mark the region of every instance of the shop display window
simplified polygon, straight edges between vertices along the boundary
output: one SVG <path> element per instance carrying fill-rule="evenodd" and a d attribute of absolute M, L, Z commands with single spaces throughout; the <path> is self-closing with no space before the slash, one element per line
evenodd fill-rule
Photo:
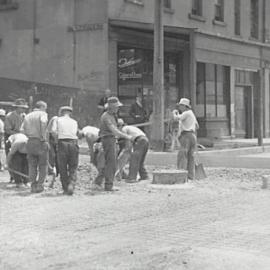
<path fill-rule="evenodd" d="M 228 67 L 223 66 L 214 64 L 204 63 L 197 63 L 197 74 L 196 97 L 196 112 L 198 117 L 209 119 L 214 118 L 227 118 L 227 112 L 228 110 L 227 101 L 229 98 L 229 71 Z"/>

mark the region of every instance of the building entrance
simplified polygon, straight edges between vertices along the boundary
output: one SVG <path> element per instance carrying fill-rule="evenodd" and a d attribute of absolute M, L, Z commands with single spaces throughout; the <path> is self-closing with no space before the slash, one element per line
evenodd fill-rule
<path fill-rule="evenodd" d="M 255 137 L 254 136 L 254 127 L 253 122 L 254 124 L 253 117 L 254 108 L 253 101 L 253 90 L 252 86 L 236 86 L 235 89 L 235 133 L 236 137 L 249 138 Z"/>

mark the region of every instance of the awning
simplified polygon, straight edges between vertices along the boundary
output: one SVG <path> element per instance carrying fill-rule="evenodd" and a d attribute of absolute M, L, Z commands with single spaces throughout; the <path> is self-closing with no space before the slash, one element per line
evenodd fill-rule
<path fill-rule="evenodd" d="M 154 30 L 154 24 L 152 23 L 148 23 L 140 22 L 125 20 L 114 19 L 110 19 L 109 22 L 110 26 L 131 29 L 135 29 L 143 31 L 153 32 Z M 176 26 L 172 26 L 164 25 L 164 33 L 167 34 L 173 34 L 176 36 L 181 36 L 181 37 L 185 36 L 189 36 L 192 32 L 196 30 L 198 28 L 191 28 Z"/>

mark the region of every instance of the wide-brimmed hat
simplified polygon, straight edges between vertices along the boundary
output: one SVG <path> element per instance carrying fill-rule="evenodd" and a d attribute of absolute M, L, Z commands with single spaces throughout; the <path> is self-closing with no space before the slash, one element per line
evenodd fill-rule
<path fill-rule="evenodd" d="M 115 107 L 119 107 L 124 105 L 119 101 L 120 100 L 116 97 L 109 97 L 107 101 L 108 107 L 114 106 Z"/>
<path fill-rule="evenodd" d="M 5 116 L 6 114 L 5 110 L 1 109 L 0 110 L 0 116 Z"/>
<path fill-rule="evenodd" d="M 26 99 L 20 98 L 18 98 L 18 100 L 17 98 L 12 106 L 18 108 L 22 108 L 27 109 L 29 108 L 25 100 Z"/>
<path fill-rule="evenodd" d="M 60 109 L 60 113 L 64 111 L 66 111 L 73 112 L 73 108 L 69 106 L 62 106 Z"/>
<path fill-rule="evenodd" d="M 191 108 L 190 101 L 189 99 L 185 98 L 181 98 L 178 104 L 181 105 L 183 105 L 189 108 Z"/>

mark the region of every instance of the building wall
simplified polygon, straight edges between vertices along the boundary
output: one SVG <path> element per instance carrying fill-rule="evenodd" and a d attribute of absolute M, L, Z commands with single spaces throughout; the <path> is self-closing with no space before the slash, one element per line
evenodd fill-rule
<path fill-rule="evenodd" d="M 5 82 L 0 87 L 0 92 L 12 91 L 13 86 L 25 85 L 21 88 L 22 92 L 28 87 L 28 95 L 33 94 L 31 88 L 34 84 L 40 91 L 44 84 L 50 93 L 54 91 L 54 86 L 62 86 L 66 94 L 70 97 L 76 97 L 82 104 L 74 103 L 87 110 L 82 111 L 90 124 L 96 124 L 98 113 L 96 106 L 98 100 L 108 86 L 109 69 L 108 64 L 108 23 L 107 0 L 20 0 L 18 9 L 0 11 L 0 38 L 2 42 L 0 46 L 0 78 Z M 84 26 L 84 31 L 67 31 L 74 25 L 79 27 Z M 51 97 L 51 93 L 42 97 L 48 102 Z M 78 93 L 81 91 L 91 93 L 91 95 Z M 11 96 L 0 95 L 4 98 L 11 98 Z M 79 94 L 88 98 L 78 98 Z M 16 80 L 13 83 L 5 78 Z M 55 95 L 63 95 L 56 91 Z M 20 92 L 16 92 L 15 97 Z"/>
<path fill-rule="evenodd" d="M 164 24 L 167 25 L 196 28 L 200 31 L 228 37 L 235 37 L 234 30 L 234 1 L 225 1 L 224 16 L 224 20 L 225 24 L 217 24 L 213 23 L 215 9 L 214 8 L 215 0 L 204 0 L 202 10 L 202 20 L 196 20 L 196 18 L 190 18 L 189 14 L 191 11 L 192 5 L 192 1 L 182 0 L 172 0 L 172 10 L 164 10 Z M 115 19 L 119 19 L 136 21 L 152 23 L 154 19 L 154 0 L 144 0 L 142 5 L 132 3 L 132 0 L 115 0 L 113 1 L 109 1 L 109 17 Z M 241 1 L 241 34 L 240 39 L 249 40 L 250 36 L 250 0 Z M 261 38 L 262 32 L 262 16 L 259 16 L 259 21 L 260 32 L 259 39 Z M 262 6 L 263 0 L 259 0 L 260 14 L 262 14 Z M 266 11 L 270 11 L 270 4 L 267 0 L 267 7 Z M 269 26 L 270 19 L 266 18 Z"/>
<path fill-rule="evenodd" d="M 107 68 L 108 55 L 107 32 L 107 0 L 82 0 L 78 1 L 74 0 L 20 0 L 18 9 L 9 11 L 2 11 L 0 14 L 0 35 L 2 42 L 0 49 L 0 77 L 18 79 L 66 86 L 78 88 L 91 88 L 90 90 L 99 91 L 107 86 L 108 69 Z M 76 32 L 76 43 L 74 47 L 74 37 L 73 32 L 68 32 L 68 26 L 85 24 L 103 24 L 103 29 L 90 31 L 80 31 Z M 37 37 L 37 44 L 34 44 L 33 35 Z M 35 2 L 36 4 L 36 16 L 34 9 Z"/>

